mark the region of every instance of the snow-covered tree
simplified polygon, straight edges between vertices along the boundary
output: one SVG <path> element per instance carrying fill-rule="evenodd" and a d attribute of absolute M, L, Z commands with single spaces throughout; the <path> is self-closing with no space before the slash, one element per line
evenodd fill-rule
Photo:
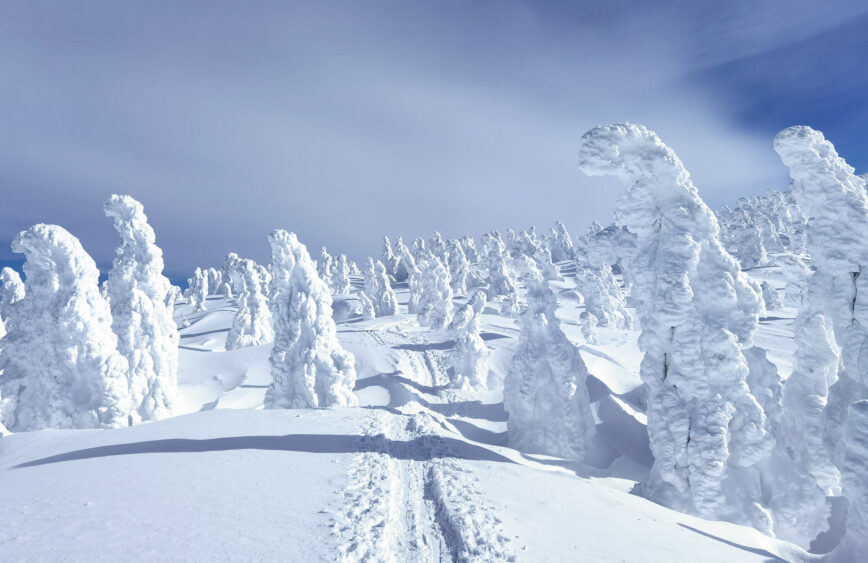
<path fill-rule="evenodd" d="M 492 301 L 495 297 L 502 296 L 509 298 L 517 297 L 517 289 L 515 283 L 514 273 L 507 263 L 508 257 L 505 246 L 498 233 L 494 232 L 483 236 L 484 255 L 482 260 L 487 273 L 488 284 L 487 295 Z"/>
<path fill-rule="evenodd" d="M 453 292 L 457 296 L 467 296 L 467 280 L 469 269 L 469 263 L 461 245 L 458 240 L 453 239 L 448 242 L 448 247 L 447 251 L 448 257 L 448 264 Z"/>
<path fill-rule="evenodd" d="M 551 230 L 550 241 L 549 248 L 550 246 L 551 259 L 556 262 L 568 261 L 573 259 L 573 242 L 571 237 L 564 224 L 560 221 L 556 221 L 554 226 Z"/>
<path fill-rule="evenodd" d="M 178 403 L 177 379 L 179 334 L 173 319 L 174 305 L 168 306 L 166 302 L 171 289 L 171 283 L 163 274 L 164 263 L 162 251 L 156 244 L 155 234 L 148 222 L 142 204 L 128 195 L 111 195 L 104 203 L 104 213 L 111 219 L 122 241 L 108 277 L 106 289 L 112 315 L 112 328 L 117 338 L 117 350 L 126 358 L 129 365 L 128 380 L 132 409 L 130 416 L 132 422 L 157 420 L 171 416 Z"/>
<path fill-rule="evenodd" d="M 25 294 L 25 287 L 17 271 L 7 267 L 3 267 L 0 271 L 0 318 L 6 326 L 7 332 L 10 328 L 11 320 L 13 316 L 12 305 L 22 299 Z"/>
<path fill-rule="evenodd" d="M 433 328 L 442 328 L 449 322 L 453 306 L 452 300 L 453 295 L 450 283 L 450 276 L 448 270 L 438 258 L 432 256 L 419 262 L 418 267 L 421 273 L 420 278 L 420 290 L 417 308 L 417 320 L 421 326 Z"/>
<path fill-rule="evenodd" d="M 446 259 L 447 245 L 441 234 L 437 231 L 435 231 L 427 246 L 428 251 L 440 260 L 441 262 L 446 263 Z"/>
<path fill-rule="evenodd" d="M 595 316 L 600 326 L 623 329 L 631 329 L 633 322 L 632 316 L 626 308 L 626 302 L 609 265 L 604 263 L 597 269 L 587 267 L 582 270 L 581 274 L 577 273 L 581 293 L 584 299 L 586 310 Z"/>
<path fill-rule="evenodd" d="M 418 312 L 419 304 L 421 298 L 422 288 L 422 273 L 417 265 L 414 257 L 409 249 L 401 244 L 399 238 L 399 248 L 402 248 L 401 261 L 399 268 L 404 269 L 407 273 L 408 291 L 408 313 L 413 314 Z"/>
<path fill-rule="evenodd" d="M 383 242 L 382 261 L 386 269 L 387 274 L 394 277 L 397 273 L 398 265 L 400 260 L 393 250 L 391 242 L 388 236 L 383 236 Z"/>
<path fill-rule="evenodd" d="M 399 282 L 406 281 L 409 277 L 410 273 L 407 267 L 404 257 L 408 256 L 412 257 L 409 248 L 404 243 L 402 237 L 399 236 L 396 241 L 395 250 L 398 260 L 394 275 L 395 279 Z"/>
<path fill-rule="evenodd" d="M 373 303 L 364 290 L 357 293 L 359 301 L 359 313 L 364 320 L 370 320 L 376 318 L 376 312 Z"/>
<path fill-rule="evenodd" d="M 507 423 L 510 445 L 520 451 L 551 455 L 574 460 L 582 460 L 590 447 L 594 432 L 594 423 L 586 383 L 588 372 L 578 350 L 563 333 L 555 313 L 557 302 L 554 294 L 544 281 L 529 287 L 527 308 L 519 317 L 520 333 L 518 346 L 505 379 L 503 388 L 504 406 L 509 416 Z"/>
<path fill-rule="evenodd" d="M 844 495 L 849 499 L 846 521 L 846 532 L 841 542 L 827 559 L 834 563 L 848 563 L 864 560 L 868 550 L 868 400 L 861 400 L 850 404 L 843 434 L 844 442 L 844 462 L 842 466 L 842 479 Z"/>
<path fill-rule="evenodd" d="M 319 258 L 316 263 L 317 267 L 317 272 L 320 278 L 331 288 L 333 285 L 332 275 L 333 265 L 333 260 L 331 256 L 324 245 L 321 249 Z"/>
<path fill-rule="evenodd" d="M 357 403 L 353 391 L 356 377 L 354 356 L 344 350 L 337 338 L 336 328 L 332 315 L 332 299 L 329 289 L 316 273 L 316 267 L 305 246 L 298 241 L 295 234 L 278 229 L 269 236 L 272 252 L 272 272 L 275 288 L 273 300 L 274 344 L 270 359 L 273 382 L 265 394 L 265 408 L 303 408 L 352 406 Z"/>
<path fill-rule="evenodd" d="M 332 273 L 332 292 L 335 294 L 347 294 L 351 292 L 350 270 L 347 257 L 343 254 L 340 254 L 336 260 L 334 260 L 334 267 Z"/>
<path fill-rule="evenodd" d="M 200 268 L 196 266 L 193 276 L 189 281 L 189 295 L 190 303 L 193 307 L 193 312 L 200 312 L 206 310 L 206 297 L 209 291 L 207 273 Z M 230 293 L 226 295 L 233 294 L 229 288 Z M 229 285 L 224 285 L 224 287 L 229 287 Z"/>
<path fill-rule="evenodd" d="M 214 294 L 223 295 L 230 298 L 234 296 L 234 289 L 231 282 L 231 276 L 236 264 L 240 259 L 238 255 L 233 252 L 229 252 L 225 257 L 220 277 L 221 286 L 215 290 L 214 288 L 209 288 Z"/>
<path fill-rule="evenodd" d="M 449 330 L 455 339 L 455 348 L 452 354 L 452 363 L 451 382 L 453 387 L 458 388 L 476 387 L 481 389 L 486 386 L 489 368 L 487 359 L 489 352 L 480 333 L 480 320 L 486 304 L 486 297 L 484 291 L 477 291 L 455 314 L 449 326 Z"/>
<path fill-rule="evenodd" d="M 839 379 L 831 388 L 826 409 L 829 444 L 840 445 L 849 402 L 868 398 L 868 308 L 868 277 L 860 274 L 868 265 L 868 198 L 865 181 L 854 173 L 854 169 L 838 155 L 833 145 L 819 132 L 803 125 L 779 131 L 773 145 L 792 176 L 791 194 L 809 219 L 807 246 L 816 269 L 809 282 L 811 307 L 822 312 L 832 325 L 836 341 L 841 350 Z"/>
<path fill-rule="evenodd" d="M 721 247 L 717 218 L 706 206 L 677 155 L 650 130 L 629 123 L 594 128 L 583 136 L 580 152 L 580 168 L 588 175 L 615 175 L 629 187 L 621 196 L 616 213 L 618 222 L 637 235 L 637 247 L 631 266 L 642 331 L 639 344 L 645 352 L 639 373 L 646 386 L 649 440 L 655 459 L 648 481 L 641 487 L 644 495 L 669 506 L 706 516 L 750 524 L 770 533 L 771 522 L 768 513 L 744 487 L 727 487 L 728 469 L 739 470 L 742 475 L 731 480 L 741 485 L 748 479 L 758 488 L 758 471 L 746 471 L 769 453 L 773 444 L 764 412 L 746 384 L 748 367 L 740 347 L 749 345 L 762 307 L 758 287 L 742 274 L 735 260 Z"/>
<path fill-rule="evenodd" d="M 235 300 L 238 308 L 234 317 L 232 326 L 227 336 L 225 347 L 227 351 L 243 347 L 260 345 L 272 341 L 274 337 L 271 313 L 267 299 L 262 290 L 268 285 L 261 279 L 262 273 L 254 262 L 248 259 L 240 259 L 232 270 L 232 286 L 237 289 Z"/>
<path fill-rule="evenodd" d="M 368 264 L 365 274 L 365 293 L 370 299 L 373 304 L 374 310 L 377 317 L 391 316 L 398 313 L 398 305 L 396 295 L 394 291 L 391 287 L 385 266 L 381 261 L 375 261 L 369 257 Z"/>
<path fill-rule="evenodd" d="M 777 290 L 775 288 L 772 284 L 767 281 L 763 281 L 761 284 L 762 295 L 766 311 L 778 311 L 782 309 L 783 304 Z"/>
<path fill-rule="evenodd" d="M 219 288 L 222 282 L 222 271 L 212 267 L 211 267 L 206 270 L 208 279 L 208 283 L 209 291 L 216 292 Z"/>
<path fill-rule="evenodd" d="M 181 299 L 182 295 L 182 289 L 178 286 L 172 285 L 169 290 L 167 294 L 165 303 L 167 308 L 173 313 L 177 302 Z"/>
<path fill-rule="evenodd" d="M 2 422 L 11 431 L 37 430 L 44 428 L 107 428 L 127 425 L 131 408 L 127 381 L 128 365 L 126 358 L 117 352 L 117 338 L 112 331 L 110 306 L 99 293 L 97 266 L 76 238 L 59 226 L 38 224 L 19 234 L 12 242 L 12 251 L 25 254 L 26 295 L 15 306 L 15 322 L 3 340 L 2 355 L 3 374 L 0 378 L 0 392 L 3 398 Z"/>
<path fill-rule="evenodd" d="M 464 235 L 460 240 L 461 245 L 465 255 L 471 264 L 476 264 L 479 260 L 479 255 L 476 246 L 474 238 L 468 235 Z"/>
<path fill-rule="evenodd" d="M 779 257 L 776 262 L 786 279 L 786 285 L 784 293 L 783 304 L 787 306 L 799 307 L 803 304 L 805 294 L 807 296 L 809 280 L 811 276 L 811 271 L 802 257 L 792 254 L 786 254 Z"/>
<path fill-rule="evenodd" d="M 597 344 L 599 340 L 599 334 L 597 328 L 599 322 L 595 314 L 585 311 L 580 314 L 580 317 L 582 333 L 586 341 L 591 344 Z"/>

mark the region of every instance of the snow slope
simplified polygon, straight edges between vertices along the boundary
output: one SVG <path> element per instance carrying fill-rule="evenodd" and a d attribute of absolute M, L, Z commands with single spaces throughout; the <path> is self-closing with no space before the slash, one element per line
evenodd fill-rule
<path fill-rule="evenodd" d="M 491 350 L 489 392 L 478 393 L 448 390 L 448 356 L 454 344 L 445 330 L 420 329 L 414 315 L 403 314 L 365 321 L 349 315 L 351 296 L 334 297 L 340 343 L 356 356 L 358 409 L 261 410 L 269 375 L 269 345 L 223 350 L 235 306 L 231 299 L 208 297 L 205 313 L 192 313 L 190 305 L 180 304 L 174 317 L 181 328 L 179 381 L 185 416 L 116 430 L 52 430 L 14 434 L 0 440 L 0 560 L 17 561 L 159 561 L 271 560 L 290 561 L 695 561 L 800 561 L 812 558 L 796 547 L 733 524 L 707 521 L 667 509 L 628 492 L 650 466 L 635 332 L 602 328 L 598 345 L 588 345 L 582 340 L 574 276 L 551 284 L 558 292 L 563 331 L 579 346 L 590 373 L 588 387 L 597 422 L 597 444 L 586 465 L 523 454 L 506 447 L 506 417 L 499 391 L 519 334 L 515 321 L 486 308 L 481 335 Z M 791 342 L 792 310 L 763 319 L 758 342 L 777 351 Z M 406 312 L 407 284 L 396 287 L 401 311 Z M 785 353 L 770 358 L 789 374 Z"/>

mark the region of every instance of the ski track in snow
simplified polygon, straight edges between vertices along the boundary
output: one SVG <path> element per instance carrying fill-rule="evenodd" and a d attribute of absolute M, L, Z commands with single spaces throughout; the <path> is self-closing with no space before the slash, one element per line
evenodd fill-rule
<path fill-rule="evenodd" d="M 397 407 L 398 413 L 385 409 L 372 409 L 360 427 L 367 449 L 355 455 L 348 471 L 348 484 L 341 493 L 343 505 L 333 519 L 333 529 L 340 540 L 338 560 L 345 562 L 368 561 L 461 561 L 515 561 L 510 538 L 504 535 L 494 511 L 483 502 L 472 472 L 465 464 L 451 456 L 450 449 L 434 430 L 444 425 L 417 402 L 410 399 Z M 399 365 L 407 368 L 406 376 L 418 383 L 435 387 L 446 382 L 443 351 L 399 349 Z M 369 335 L 378 345 L 390 345 L 382 334 L 370 330 Z M 409 339 L 417 344 L 426 344 L 414 335 L 401 334 L 403 344 Z M 413 451 L 395 452 L 396 448 L 413 448 Z"/>

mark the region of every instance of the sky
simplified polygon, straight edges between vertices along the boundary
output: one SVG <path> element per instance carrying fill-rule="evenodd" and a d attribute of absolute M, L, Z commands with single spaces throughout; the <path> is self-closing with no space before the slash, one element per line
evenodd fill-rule
<path fill-rule="evenodd" d="M 868 170 L 868 76 L 863 67 L 868 54 L 868 4 L 863 2 L 769 1 L 586 2 L 510 0 L 227 2 L 150 2 L 5 0 L 0 3 L 0 264 L 20 264 L 8 245 L 18 232 L 39 221 L 60 224 L 79 238 L 103 270 L 110 266 L 118 240 L 101 204 L 110 193 L 128 193 L 142 202 L 164 251 L 167 272 L 175 281 L 188 277 L 194 265 L 219 266 L 229 250 L 264 263 L 270 258 L 266 235 L 275 227 L 295 231 L 316 257 L 320 245 L 359 261 L 380 252 L 383 234 L 410 240 L 439 231 L 446 237 L 534 225 L 544 230 L 560 219 L 577 235 L 593 221 L 610 222 L 620 187 L 613 178 L 586 178 L 576 169 L 580 135 L 596 125 L 630 120 L 653 128 L 681 157 L 706 201 L 715 209 L 742 196 L 787 188 L 788 174 L 772 149 L 773 136 L 782 128 L 801 123 L 822 130 L 859 173 Z"/>

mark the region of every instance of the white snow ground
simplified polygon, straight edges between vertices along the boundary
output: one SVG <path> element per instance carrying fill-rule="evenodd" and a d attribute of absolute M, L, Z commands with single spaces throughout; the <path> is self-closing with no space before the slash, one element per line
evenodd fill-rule
<path fill-rule="evenodd" d="M 637 332 L 601 329 L 599 346 L 582 340 L 574 279 L 569 276 L 557 284 L 563 330 L 579 345 L 592 376 L 588 383 L 598 422 L 598 444 L 587 465 L 523 454 L 506 447 L 506 423 L 499 390 L 519 334 L 515 322 L 486 309 L 482 335 L 491 349 L 490 391 L 477 394 L 447 390 L 447 359 L 452 343 L 444 332 L 419 328 L 413 314 L 363 321 L 348 314 L 350 296 L 335 298 L 340 341 L 357 357 L 359 408 L 324 410 L 262 410 L 262 401 L 269 381 L 269 345 L 223 351 L 234 308 L 232 300 L 210 297 L 207 312 L 192 314 L 188 305 L 179 305 L 175 318 L 181 328 L 180 381 L 186 415 L 118 430 L 52 430 L 14 434 L 0 439 L 0 561 L 615 561 L 800 561 L 814 558 L 797 547 L 734 524 L 708 521 L 673 511 L 628 493 L 650 466 L 638 366 Z M 789 375 L 793 309 L 763 318 L 757 342 L 771 350 L 770 359 Z M 750 272 L 783 288 L 782 277 L 772 268 Z M 399 302 L 406 311 L 407 287 L 397 287 Z"/>

